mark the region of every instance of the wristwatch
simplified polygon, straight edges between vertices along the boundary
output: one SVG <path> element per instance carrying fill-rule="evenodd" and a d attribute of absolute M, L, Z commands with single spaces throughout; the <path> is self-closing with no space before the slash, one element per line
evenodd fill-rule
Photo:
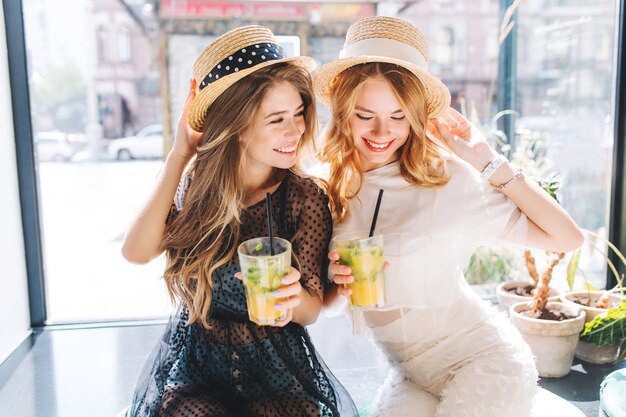
<path fill-rule="evenodd" d="M 505 163 L 508 162 L 508 159 L 502 155 L 498 155 L 497 157 L 492 160 L 489 164 L 487 164 L 481 173 L 480 176 L 483 181 L 488 181 L 489 179 L 498 168 Z"/>

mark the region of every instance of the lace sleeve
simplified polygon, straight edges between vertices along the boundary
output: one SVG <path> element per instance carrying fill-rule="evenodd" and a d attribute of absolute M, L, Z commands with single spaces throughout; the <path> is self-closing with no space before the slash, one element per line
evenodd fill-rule
<path fill-rule="evenodd" d="M 326 276 L 328 247 L 332 234 L 332 219 L 329 207 L 329 200 L 326 194 L 316 185 L 312 181 L 304 187 L 302 198 L 302 205 L 297 217 L 296 226 L 296 233 L 293 240 L 294 251 L 300 264 L 301 284 L 311 295 L 315 294 L 322 297 L 326 280 L 321 278 Z"/>
<path fill-rule="evenodd" d="M 166 224 L 171 223 L 183 208 L 185 196 L 191 182 L 191 178 L 189 174 L 184 175 L 179 184 L 175 195 L 171 205 L 170 210 L 166 219 Z"/>

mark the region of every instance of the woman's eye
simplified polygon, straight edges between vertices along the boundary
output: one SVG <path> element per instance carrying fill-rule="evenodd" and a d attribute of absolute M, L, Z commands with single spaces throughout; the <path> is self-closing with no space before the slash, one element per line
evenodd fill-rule
<path fill-rule="evenodd" d="M 357 117 L 361 120 L 367 121 L 372 119 L 372 117 L 368 117 L 360 115 L 361 114 L 356 114 Z"/>
<path fill-rule="evenodd" d="M 399 121 L 405 119 L 405 118 L 404 114 L 403 116 L 394 117 L 390 117 L 394 120 Z"/>
<path fill-rule="evenodd" d="M 273 124 L 278 124 L 283 122 L 284 118 L 281 117 L 281 118 L 273 120 L 272 120 L 268 123 Z"/>
<path fill-rule="evenodd" d="M 295 117 L 304 117 L 304 110 L 300 112 L 295 115 Z"/>

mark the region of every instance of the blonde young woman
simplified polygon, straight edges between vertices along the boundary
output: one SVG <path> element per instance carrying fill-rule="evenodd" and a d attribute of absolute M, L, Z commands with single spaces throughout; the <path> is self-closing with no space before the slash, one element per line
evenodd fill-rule
<path fill-rule="evenodd" d="M 376 230 L 384 235 L 385 256 L 390 265 L 385 274 L 387 304 L 378 310 L 352 314 L 356 330 L 367 330 L 386 354 L 394 370 L 381 389 L 373 416 L 432 416 L 511 417 L 528 415 L 535 395 L 537 374 L 530 350 L 508 319 L 482 301 L 465 282 L 462 272 L 473 251 L 483 244 L 505 243 L 522 247 L 526 245 L 553 251 L 571 251 L 582 243 L 582 234 L 567 213 L 539 187 L 510 166 L 460 114 L 449 108 L 450 95 L 446 87 L 428 71 L 428 49 L 423 35 L 409 23 L 394 18 L 378 17 L 362 19 L 350 27 L 340 58 L 314 72 L 314 87 L 319 98 L 330 106 L 332 115 L 324 139 L 322 161 L 330 164 L 329 193 L 335 225 L 334 234 L 369 230 L 379 189 L 384 189 Z M 330 305 L 351 293 L 341 285 L 354 281 L 349 267 L 333 263 L 330 276 L 338 286 L 324 301 Z M 337 252 L 330 252 L 329 259 L 338 261 Z"/>
<path fill-rule="evenodd" d="M 316 122 L 310 73 L 313 63 L 308 57 L 286 58 L 271 31 L 261 26 L 247 26 L 227 32 L 208 46 L 197 59 L 187 101 L 179 122 L 174 145 L 167 157 L 154 192 L 128 232 L 123 245 L 123 255 L 132 262 L 145 263 L 165 251 L 167 263 L 165 281 L 170 294 L 181 304 L 146 366 L 127 416 L 275 416 L 355 416 L 354 404 L 317 355 L 304 326 L 315 321 L 322 307 L 324 267 L 332 225 L 327 195 L 310 179 L 299 176 L 295 167 L 300 149 L 311 143 Z M 265 196 L 271 192 L 273 234 L 291 241 L 297 262 L 274 295 L 284 300 L 278 308 L 288 311 L 287 318 L 275 326 L 258 326 L 249 320 L 236 250 L 244 240 L 268 235 Z"/>

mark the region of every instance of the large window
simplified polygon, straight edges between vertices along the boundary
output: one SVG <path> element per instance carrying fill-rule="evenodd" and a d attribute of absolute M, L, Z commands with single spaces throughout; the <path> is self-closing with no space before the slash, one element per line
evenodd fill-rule
<path fill-rule="evenodd" d="M 609 195 L 611 182 L 613 144 L 615 57 L 615 26 L 616 2 L 605 0 L 590 4 L 578 1 L 540 2 L 522 2 L 517 19 L 520 43 L 518 48 L 516 93 L 519 116 L 516 122 L 515 154 L 520 163 L 533 165 L 537 176 L 544 179 L 554 173 L 559 177 L 561 183 L 558 194 L 561 203 L 581 227 L 606 238 L 607 234 Z M 585 278 L 591 285 L 602 288 L 606 280 L 606 264 L 603 254 L 593 249 L 594 244 L 601 248 L 605 245 L 597 238 L 588 235 L 581 258 L 579 286 Z"/>
<path fill-rule="evenodd" d="M 151 82 L 158 84 L 160 78 L 158 64 L 159 52 L 155 34 L 145 29 L 150 20 L 142 12 L 142 2 L 98 1 L 79 2 L 64 0 L 57 2 L 26 0 L 24 4 L 25 31 L 31 90 L 32 117 L 38 175 L 44 260 L 44 273 L 48 323 L 74 322 L 166 316 L 170 308 L 161 278 L 164 264 L 162 257 L 143 267 L 130 265 L 121 256 L 121 243 L 127 226 L 149 193 L 151 185 L 160 168 L 163 147 L 161 95 L 159 90 L 141 88 Z M 141 45 L 136 61 L 131 45 Z M 159 126 L 146 133 L 144 127 Z"/>
<path fill-rule="evenodd" d="M 271 27 L 289 52 L 313 56 L 320 65 L 337 56 L 349 24 L 358 18 L 379 13 L 401 17 L 421 28 L 430 43 L 430 69 L 449 86 L 455 106 L 478 124 L 487 136 L 530 175 L 541 180 L 559 178 L 559 201 L 581 226 L 606 238 L 613 143 L 616 1 L 604 0 L 593 2 L 540 0 L 521 2 L 513 14 L 502 13 L 499 0 L 410 2 L 401 7 L 394 3 L 214 2 L 195 0 L 95 0 L 79 2 L 68 0 L 23 0 L 34 138 L 38 167 L 48 319 L 50 323 L 164 316 L 170 311 L 162 276 L 165 261 L 161 257 L 147 266 L 131 266 L 120 255 L 120 246 L 127 226 L 143 203 L 160 168 L 164 150 L 168 149 L 196 55 L 209 41 L 235 25 L 258 23 Z M 603 287 L 607 270 L 603 255 L 591 248 L 600 240 L 585 243 L 580 268 L 589 284 Z M 522 270 L 519 254 L 497 254 L 509 267 L 508 272 L 491 274 L 483 271 L 471 282 L 488 287 Z M 505 129 L 497 115 L 508 111 L 511 129 Z M 506 74 L 513 76 L 503 89 L 498 80 Z M 325 122 L 328 112 L 320 106 L 320 120 Z M 511 93 L 512 100 L 502 100 L 504 93 Z M 503 25 L 502 16 L 512 16 Z M 510 40 L 512 48 L 501 47 Z M 503 53 L 509 66 L 502 65 Z"/>

